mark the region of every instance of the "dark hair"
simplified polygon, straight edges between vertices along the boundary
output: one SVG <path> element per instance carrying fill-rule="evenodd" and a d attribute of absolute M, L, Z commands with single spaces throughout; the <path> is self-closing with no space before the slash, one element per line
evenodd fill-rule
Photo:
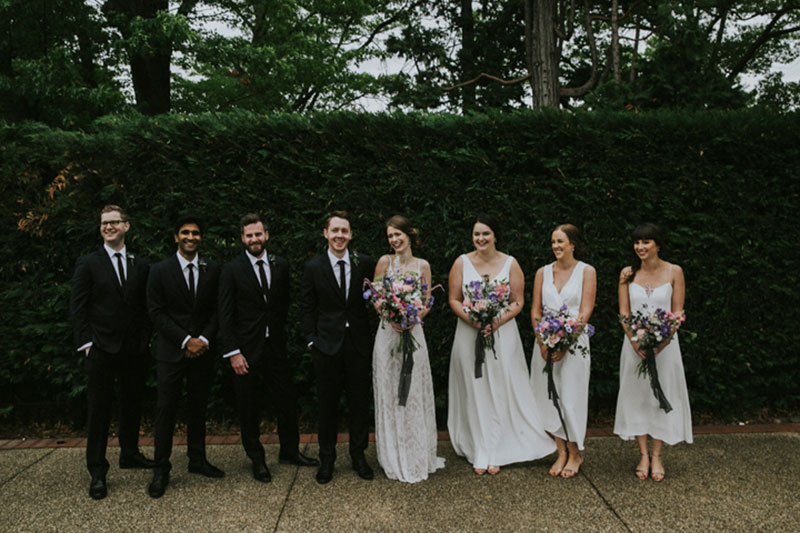
<path fill-rule="evenodd" d="M 631 244 L 635 243 L 640 240 L 650 240 L 654 241 L 659 250 L 663 247 L 665 240 L 664 234 L 661 228 L 655 224 L 647 222 L 639 225 L 635 228 L 631 234 Z M 629 283 L 633 281 L 636 273 L 641 266 L 641 259 L 632 251 L 631 270 L 630 274 L 624 282 Z"/>
<path fill-rule="evenodd" d="M 395 215 L 386 221 L 386 228 L 392 227 L 397 229 L 408 236 L 413 247 L 420 247 L 419 231 L 411 225 L 410 221 L 405 217 L 401 215 Z"/>
<path fill-rule="evenodd" d="M 565 224 L 560 224 L 553 229 L 553 232 L 558 231 L 562 231 L 567 237 L 570 243 L 574 245 L 573 257 L 578 260 L 584 260 L 586 253 L 586 245 L 582 233 L 579 228 L 572 224 L 567 223 Z"/>
<path fill-rule="evenodd" d="M 203 234 L 205 229 L 202 220 L 197 216 L 193 214 L 185 214 L 178 217 L 174 224 L 174 234 L 178 235 L 180 230 L 184 225 L 189 224 L 193 224 L 197 225 L 200 231 L 201 235 Z"/>
<path fill-rule="evenodd" d="M 330 222 L 332 218 L 341 218 L 347 220 L 352 227 L 352 222 L 349 215 L 346 211 L 342 210 L 334 210 L 329 213 L 325 221 L 324 229 L 328 229 Z"/>
<path fill-rule="evenodd" d="M 474 227 L 476 223 L 481 223 L 487 226 L 491 229 L 494 234 L 495 238 L 495 243 L 500 242 L 501 238 L 501 231 L 499 223 L 497 219 L 492 215 L 485 213 L 480 213 L 474 217 L 472 223 L 470 227 L 470 232 Z"/>
<path fill-rule="evenodd" d="M 267 224 L 259 214 L 255 213 L 248 213 L 241 218 L 240 223 L 240 228 L 243 233 L 245 226 L 256 223 L 260 222 L 262 225 L 265 232 L 268 231 Z"/>
<path fill-rule="evenodd" d="M 129 219 L 127 214 L 119 205 L 110 204 L 103 207 L 100 214 L 101 215 L 111 212 L 119 212 L 123 222 L 127 222 Z"/>

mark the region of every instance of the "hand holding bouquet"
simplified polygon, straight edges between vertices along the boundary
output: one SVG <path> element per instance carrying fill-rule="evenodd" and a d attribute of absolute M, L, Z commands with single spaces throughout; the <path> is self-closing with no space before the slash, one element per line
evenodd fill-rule
<path fill-rule="evenodd" d="M 485 348 L 491 348 L 496 357 L 493 332 L 495 319 L 510 307 L 510 286 L 508 280 L 491 281 L 486 274 L 482 280 L 475 280 L 464 285 L 462 306 L 472 323 L 477 324 L 478 330 L 476 342 L 475 377 L 482 378 L 482 366 L 485 359 Z M 483 333 L 488 330 L 488 334 Z"/>
<path fill-rule="evenodd" d="M 685 320 L 685 314 L 681 312 L 672 313 L 660 308 L 650 313 L 646 305 L 642 309 L 634 311 L 626 316 L 620 316 L 621 322 L 630 329 L 633 334 L 631 341 L 637 343 L 639 347 L 645 354 L 638 368 L 639 374 L 650 378 L 650 383 L 655 396 L 659 401 L 659 405 L 666 413 L 670 412 L 672 408 L 662 391 L 658 377 L 655 361 L 656 351 L 681 325 Z"/>

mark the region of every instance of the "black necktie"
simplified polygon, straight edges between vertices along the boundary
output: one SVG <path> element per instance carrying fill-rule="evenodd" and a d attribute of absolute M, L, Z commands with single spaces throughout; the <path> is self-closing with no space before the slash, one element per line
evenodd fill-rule
<path fill-rule="evenodd" d="M 124 267 L 122 259 L 122 254 L 118 252 L 114 254 L 117 259 L 117 264 L 119 273 L 120 285 L 124 288 L 126 282 L 125 275 Z"/>
<path fill-rule="evenodd" d="M 268 290 L 269 290 L 267 279 L 264 267 L 264 260 L 258 260 L 257 263 L 259 268 L 259 272 L 262 291 L 263 292 L 264 300 L 267 301 Z"/>
<path fill-rule="evenodd" d="M 340 260 L 336 263 L 339 265 L 340 277 L 340 288 L 343 301 L 346 303 L 347 299 L 346 283 L 345 274 L 345 260 Z"/>
<path fill-rule="evenodd" d="M 195 285 L 194 266 L 191 262 L 186 266 L 189 270 L 188 275 L 188 279 L 190 295 L 194 298 L 195 294 Z"/>

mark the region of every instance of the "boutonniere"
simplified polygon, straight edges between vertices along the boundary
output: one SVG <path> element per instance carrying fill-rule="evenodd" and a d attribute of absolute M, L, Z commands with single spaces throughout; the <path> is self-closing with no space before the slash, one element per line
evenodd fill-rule
<path fill-rule="evenodd" d="M 198 267 L 201 273 L 205 272 L 207 270 L 208 264 L 203 257 L 198 260 Z"/>
<path fill-rule="evenodd" d="M 359 257 L 358 252 L 354 251 L 351 254 L 351 260 L 354 266 L 358 266 L 359 262 Z"/>
<path fill-rule="evenodd" d="M 129 253 L 125 255 L 127 260 L 131 265 L 135 265 L 135 256 L 134 254 Z"/>
<path fill-rule="evenodd" d="M 274 264 L 276 260 L 276 256 L 273 254 L 268 254 L 267 259 L 268 257 L 268 261 L 270 264 Z"/>

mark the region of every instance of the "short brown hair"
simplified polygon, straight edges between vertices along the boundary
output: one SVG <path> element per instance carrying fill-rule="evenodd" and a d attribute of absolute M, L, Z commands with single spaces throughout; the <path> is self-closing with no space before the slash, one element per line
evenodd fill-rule
<path fill-rule="evenodd" d="M 102 208 L 100 215 L 112 212 L 119 212 L 123 222 L 127 222 L 129 220 L 127 214 L 120 206 L 112 204 L 108 204 Z"/>
<path fill-rule="evenodd" d="M 401 215 L 394 215 L 385 224 L 387 228 L 392 227 L 400 231 L 408 236 L 411 243 L 414 247 L 420 247 L 421 243 L 419 236 L 419 231 L 411 225 L 410 221 L 405 217 Z"/>
<path fill-rule="evenodd" d="M 352 227 L 352 222 L 349 215 L 346 211 L 342 210 L 335 210 L 330 212 L 326 219 L 324 229 L 328 229 L 330 222 L 332 218 L 341 218 L 347 220 Z"/>
<path fill-rule="evenodd" d="M 254 213 L 248 213 L 241 218 L 240 223 L 240 228 L 243 233 L 245 226 L 256 223 L 260 222 L 262 225 L 265 232 L 268 231 L 267 225 L 263 219 L 260 214 Z"/>

